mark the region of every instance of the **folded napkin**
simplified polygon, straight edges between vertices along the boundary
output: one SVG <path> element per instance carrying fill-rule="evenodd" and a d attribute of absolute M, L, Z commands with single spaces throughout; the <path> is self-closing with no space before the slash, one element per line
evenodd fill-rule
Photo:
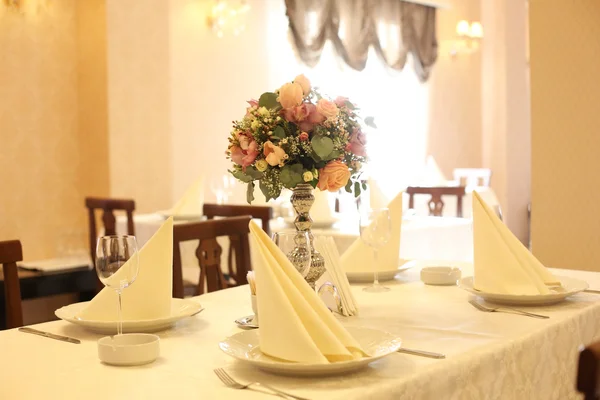
<path fill-rule="evenodd" d="M 314 239 L 314 245 L 324 258 L 325 262 L 326 271 L 324 275 L 326 280 L 332 283 L 336 288 L 341 299 L 342 307 L 341 313 L 345 316 L 352 316 L 358 314 L 358 307 L 354 297 L 351 291 L 348 279 L 341 265 L 340 256 L 333 238 L 329 236 L 319 236 Z"/>
<path fill-rule="evenodd" d="M 389 241 L 378 252 L 378 259 L 377 266 L 375 263 L 373 249 L 366 244 L 361 238 L 357 238 L 344 253 L 341 257 L 341 265 L 346 272 L 361 272 L 388 271 L 397 269 L 399 265 L 400 242 L 401 234 L 402 212 L 402 193 L 400 193 L 387 205 L 390 211 L 391 225 L 391 235 Z"/>
<path fill-rule="evenodd" d="M 169 215 L 178 216 L 196 216 L 203 215 L 204 193 L 204 179 L 201 177 L 189 187 L 182 198 L 173 206 L 169 212 Z"/>
<path fill-rule="evenodd" d="M 167 317 L 171 315 L 172 283 L 173 220 L 170 216 L 139 252 L 139 271 L 137 277 L 132 285 L 123 290 L 122 294 L 123 314 L 123 320 L 147 320 Z M 117 312 L 118 297 L 114 289 L 105 286 L 80 313 L 79 317 L 86 320 L 109 321 L 116 321 L 118 317 Z M 111 278 L 119 279 L 120 275 L 127 273 L 126 265 L 119 270 Z"/>
<path fill-rule="evenodd" d="M 389 202 L 389 198 L 383 191 L 378 181 L 369 178 L 369 199 L 371 208 L 382 208 L 387 207 Z"/>
<path fill-rule="evenodd" d="M 367 356 L 356 341 L 332 314 L 283 253 L 255 222 L 250 222 L 252 261 L 256 281 L 258 309 L 260 317 L 259 341 L 261 350 L 264 354 L 286 361 L 302 363 L 323 363 L 356 359 Z"/>
<path fill-rule="evenodd" d="M 430 154 L 427 158 L 419 185 L 422 186 L 447 186 L 448 180 L 443 173 L 434 158 Z"/>
<path fill-rule="evenodd" d="M 549 272 L 514 235 L 483 200 L 477 192 L 473 190 L 473 227 L 474 249 L 474 288 L 489 293 L 521 295 L 533 295 L 550 293 L 548 286 L 560 285 L 560 281 Z"/>

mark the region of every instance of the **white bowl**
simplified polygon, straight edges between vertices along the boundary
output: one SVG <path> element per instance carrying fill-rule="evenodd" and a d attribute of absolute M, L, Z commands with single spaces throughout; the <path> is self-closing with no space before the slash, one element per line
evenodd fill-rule
<path fill-rule="evenodd" d="M 421 279 L 425 284 L 432 285 L 456 285 L 458 280 L 461 278 L 461 269 L 456 267 L 442 266 L 423 267 L 420 274 Z"/>
<path fill-rule="evenodd" d="M 134 333 L 103 337 L 98 342 L 98 355 L 101 361 L 107 364 L 122 366 L 131 366 L 147 364 L 153 362 L 158 358 L 160 351 L 159 342 L 160 340 L 158 336 L 151 334 L 146 334 Z"/>

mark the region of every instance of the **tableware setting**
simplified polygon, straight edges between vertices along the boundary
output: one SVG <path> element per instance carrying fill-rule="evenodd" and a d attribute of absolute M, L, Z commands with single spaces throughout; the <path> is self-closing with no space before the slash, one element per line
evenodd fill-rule
<path fill-rule="evenodd" d="M 489 302 L 498 304 L 532 306 L 537 305 L 551 305 L 562 301 L 571 296 L 588 288 L 588 284 L 581 280 L 573 278 L 556 276 L 549 271 L 516 237 L 477 193 L 473 190 L 473 210 L 474 276 L 461 278 L 458 285 L 465 290 Z"/>
<path fill-rule="evenodd" d="M 56 317 L 97 333 L 115 333 L 120 325 L 123 332 L 130 333 L 156 332 L 173 326 L 177 321 L 197 314 L 203 310 L 202 306 L 193 300 L 172 298 L 172 267 L 173 235 L 173 218 L 168 218 L 145 245 L 136 253 L 136 257 L 128 263 L 121 263 L 121 267 L 112 275 L 102 278 L 109 284 L 119 285 L 131 278 L 135 259 L 138 259 L 139 271 L 135 277 L 134 283 L 121 294 L 124 306 L 121 318 L 117 306 L 119 296 L 116 291 L 108 287 L 103 288 L 91 301 L 71 304 L 55 311 Z M 111 265 L 107 264 L 106 272 L 111 274 Z"/>
<path fill-rule="evenodd" d="M 377 226 L 382 232 L 387 233 L 389 228 L 389 237 L 377 250 L 377 260 L 375 260 L 375 250 L 366 243 L 362 235 L 370 236 L 373 231 L 368 228 L 371 221 L 368 214 L 362 213 L 362 220 L 364 224 L 361 234 L 340 257 L 340 262 L 350 282 L 363 282 L 367 281 L 374 282 L 376 271 L 378 281 L 385 281 L 392 280 L 400 272 L 410 268 L 403 260 L 399 260 L 402 217 L 402 193 L 400 193 L 385 207 L 379 209 L 385 209 L 389 211 L 381 215 L 390 215 L 388 223 Z M 384 221 L 388 218 L 384 216 Z"/>
<path fill-rule="evenodd" d="M 488 312 L 501 312 L 512 313 L 531 317 L 535 318 L 548 319 L 549 316 L 538 314 L 512 308 L 504 307 L 492 307 L 482 304 L 476 300 L 470 299 L 469 303 L 481 311 Z"/>
<path fill-rule="evenodd" d="M 219 346 L 222 351 L 242 362 L 272 373 L 311 376 L 344 373 L 365 367 L 372 362 L 396 352 L 400 347 L 401 341 L 397 336 L 377 329 L 354 327 L 344 328 L 328 309 L 315 291 L 311 288 L 286 255 L 252 220 L 250 226 L 251 249 L 256 283 L 259 293 L 257 300 L 260 317 L 260 329 L 241 332 L 220 341 Z"/>
<path fill-rule="evenodd" d="M 104 337 L 98 340 L 98 357 L 103 363 L 116 366 L 133 366 L 149 364 L 155 361 L 160 356 L 160 338 L 156 335 L 144 333 L 130 333 Z"/>
<path fill-rule="evenodd" d="M 236 319 L 235 322 L 237 326 L 243 329 L 255 329 L 259 327 L 258 322 L 259 324 L 257 301 L 257 296 L 255 279 L 253 270 L 247 273 L 247 280 L 249 284 L 252 310 L 254 314 L 252 315 Z"/>
<path fill-rule="evenodd" d="M 75 338 L 59 335 L 47 332 L 42 331 L 28 327 L 17 328 L 19 332 L 27 333 L 49 338 L 56 340 L 63 341 L 69 343 L 77 344 L 81 344 L 80 340 Z"/>
<path fill-rule="evenodd" d="M 423 282 L 428 285 L 441 286 L 455 286 L 461 277 L 461 269 L 457 267 L 445 266 L 428 266 L 422 268 L 420 272 L 420 277 Z"/>

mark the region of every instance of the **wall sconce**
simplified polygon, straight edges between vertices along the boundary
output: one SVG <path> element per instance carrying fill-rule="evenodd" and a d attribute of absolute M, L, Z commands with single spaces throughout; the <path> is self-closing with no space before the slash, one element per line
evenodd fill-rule
<path fill-rule="evenodd" d="M 222 38 L 227 31 L 231 31 L 235 37 L 237 36 L 245 30 L 245 16 L 250 9 L 250 7 L 246 0 L 229 1 L 223 0 L 215 0 L 215 4 L 213 6 L 210 14 L 207 19 L 208 26 L 216 33 L 217 37 Z"/>
<path fill-rule="evenodd" d="M 453 43 L 453 47 L 450 52 L 450 56 L 455 56 L 460 53 L 469 54 L 476 52 L 480 48 L 480 43 L 483 37 L 483 28 L 481 23 L 476 21 L 470 23 L 466 20 L 462 20 L 457 23 L 456 29 L 456 33 L 459 39 Z"/>

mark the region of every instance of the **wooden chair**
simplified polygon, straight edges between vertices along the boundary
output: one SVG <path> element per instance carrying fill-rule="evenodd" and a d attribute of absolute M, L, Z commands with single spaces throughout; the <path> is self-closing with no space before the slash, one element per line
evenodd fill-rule
<path fill-rule="evenodd" d="M 414 194 L 428 194 L 432 196 L 428 203 L 430 212 L 429 214 L 433 216 L 442 216 L 444 204 L 441 196 L 448 195 L 452 195 L 457 197 L 457 217 L 462 217 L 462 200 L 465 193 L 465 189 L 464 185 L 459 187 L 409 187 L 405 190 L 409 195 L 409 208 L 414 210 Z"/>
<path fill-rule="evenodd" d="M 491 169 L 487 168 L 456 168 L 453 172 L 453 179 L 457 182 L 459 186 L 464 186 L 468 187 L 477 186 L 482 186 L 489 187 L 492 173 Z"/>
<path fill-rule="evenodd" d="M 127 234 L 131 235 L 135 235 L 133 216 L 135 209 L 135 204 L 134 200 L 124 199 L 98 198 L 86 197 L 85 204 L 88 210 L 89 222 L 89 238 L 91 261 L 95 262 L 96 243 L 98 235 L 96 223 L 96 210 L 102 210 L 102 220 L 104 228 L 104 235 L 116 235 L 116 219 L 114 213 L 116 211 L 125 211 L 127 218 Z M 98 291 L 104 287 L 98 279 Z"/>
<path fill-rule="evenodd" d="M 6 314 L 6 325 L 8 329 L 19 327 L 23 325 L 23 316 L 19 281 L 16 262 L 22 261 L 22 249 L 20 241 L 16 240 L 10 241 L 0 241 L 0 264 L 2 264 L 3 270 L 4 285 Z"/>
<path fill-rule="evenodd" d="M 597 342 L 587 347 L 582 348 L 579 355 L 576 388 L 579 392 L 584 394 L 584 400 L 595 400 L 600 399 L 600 342 Z"/>
<path fill-rule="evenodd" d="M 199 282 L 193 294 L 198 295 L 204 293 L 205 283 L 207 288 L 207 293 L 233 286 L 247 283 L 246 273 L 251 270 L 250 263 L 249 228 L 250 216 L 241 216 L 174 225 L 173 234 L 173 297 L 184 298 L 184 291 L 183 270 L 180 243 L 193 240 L 200 240 L 196 253 L 200 268 L 200 277 Z M 235 278 L 236 285 L 228 285 L 222 272 L 221 263 L 222 248 L 217 241 L 217 237 L 228 236 L 230 241 L 230 247 L 234 248 L 231 253 L 235 258 L 236 271 L 231 277 Z"/>
<path fill-rule="evenodd" d="M 270 221 L 273 219 L 273 208 L 269 206 L 233 205 L 219 204 L 207 204 L 205 203 L 203 207 L 203 213 L 209 220 L 215 217 L 225 217 L 248 216 L 261 220 L 263 230 L 271 237 Z"/>

